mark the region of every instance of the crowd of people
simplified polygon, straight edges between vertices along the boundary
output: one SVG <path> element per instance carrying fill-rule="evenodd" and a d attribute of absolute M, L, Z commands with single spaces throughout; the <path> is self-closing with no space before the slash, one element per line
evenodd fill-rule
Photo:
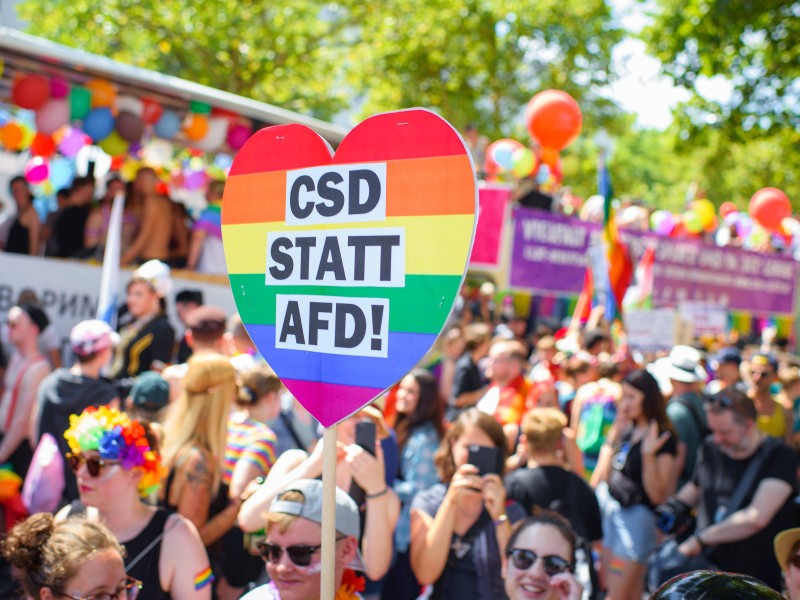
<path fill-rule="evenodd" d="M 125 200 L 120 236 L 121 264 L 136 266 L 154 258 L 174 267 L 211 275 L 225 275 L 226 269 L 221 234 L 220 210 L 225 181 L 212 181 L 208 186 L 206 196 L 207 207 L 193 219 L 183 204 L 170 199 L 168 190 L 152 168 L 142 167 L 132 181 L 126 182 L 117 175 L 112 175 L 99 182 L 90 177 L 75 177 L 69 187 L 56 192 L 57 207 L 43 215 L 37 210 L 30 185 L 22 175 L 11 179 L 9 189 L 13 204 L 10 210 L 0 212 L 0 250 L 11 253 L 36 256 L 102 261 L 111 221 L 111 210 L 115 196 L 123 193 Z M 94 195 L 103 192 L 96 202 Z"/>
<path fill-rule="evenodd" d="M 565 326 L 504 312 L 487 288 L 475 297 L 464 292 L 433 351 L 376 401 L 337 426 L 335 585 L 338 599 L 638 599 L 674 575 L 701 569 L 741 573 L 800 600 L 800 531 L 796 504 L 800 439 L 800 367 L 779 339 L 724 339 L 649 355 L 633 351 L 596 309 L 587 323 Z M 128 283 L 118 331 L 98 319 L 74 324 L 65 354 L 45 309 L 32 292 L 24 291 L 7 314 L 0 347 L 0 466 L 39 491 L 20 511 L 18 498 L 1 498 L 0 594 L 26 593 L 33 598 L 188 598 L 312 600 L 320 596 L 323 432 L 262 359 L 238 316 L 205 304 L 200 290 L 173 290 L 170 265 L 222 272 L 219 209 L 223 184 L 209 186 L 209 207 L 192 226 L 170 203 L 151 169 L 142 169 L 131 184 L 111 178 L 100 206 L 92 208 L 93 181 L 77 178 L 52 219 L 40 224 L 24 178 L 10 183 L 19 211 L 4 239 L 4 251 L 67 257 L 96 257 L 107 236 L 111 202 L 118 192 L 128 197 L 122 232 L 122 263 L 138 265 Z M 171 323 L 165 309 L 173 302 L 181 323 Z M 48 463 L 46 447 L 58 449 Z"/>
<path fill-rule="evenodd" d="M 374 403 L 342 422 L 337 429 L 336 584 L 340 598 L 416 599 L 585 598 L 637 599 L 674 574 L 702 568 L 743 573 L 800 599 L 800 538 L 796 510 L 800 370 L 780 345 L 758 341 L 710 347 L 676 346 L 663 356 L 630 352 L 623 337 L 612 337 L 597 310 L 587 328 L 558 330 L 518 318 L 506 322 L 491 303 L 462 297 L 434 352 Z M 5 505 L 5 575 L 33 597 L 252 598 L 317 599 L 320 582 L 322 441 L 319 426 L 287 392 L 252 344 L 238 316 L 206 304 L 196 289 L 173 294 L 170 268 L 151 259 L 136 270 L 127 286 L 126 307 L 119 333 L 96 319 L 76 324 L 69 335 L 71 367 L 54 367 L 40 339 L 51 323 L 43 308 L 29 292 L 9 312 L 4 326 L 7 352 L 0 409 L 0 464 L 56 496 L 52 505 L 11 527 L 12 516 Z M 33 454 L 50 436 L 59 450 L 57 477 Z M 174 300 L 186 330 L 177 340 L 164 308 Z"/>

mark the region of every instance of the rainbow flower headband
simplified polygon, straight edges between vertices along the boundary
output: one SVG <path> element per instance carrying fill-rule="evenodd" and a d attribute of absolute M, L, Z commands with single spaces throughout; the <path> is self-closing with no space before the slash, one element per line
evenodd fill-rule
<path fill-rule="evenodd" d="M 118 460 L 125 470 L 140 469 L 142 476 L 139 482 L 139 493 L 143 498 L 156 491 L 166 473 L 166 469 L 161 463 L 159 454 L 151 449 L 146 437 L 144 428 L 138 421 L 129 419 L 128 415 L 108 406 L 97 407 L 89 407 L 79 415 L 70 415 L 70 426 L 64 435 L 72 452 L 77 453 L 96 450 L 102 459 Z"/>

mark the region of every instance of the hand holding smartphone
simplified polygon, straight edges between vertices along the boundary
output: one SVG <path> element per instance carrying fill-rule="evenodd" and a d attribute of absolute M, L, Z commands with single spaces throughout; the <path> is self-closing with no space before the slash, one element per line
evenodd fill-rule
<path fill-rule="evenodd" d="M 474 445 L 469 445 L 468 463 L 477 467 L 481 477 L 488 474 L 495 474 L 500 475 L 502 472 L 502 455 L 499 448 Z"/>

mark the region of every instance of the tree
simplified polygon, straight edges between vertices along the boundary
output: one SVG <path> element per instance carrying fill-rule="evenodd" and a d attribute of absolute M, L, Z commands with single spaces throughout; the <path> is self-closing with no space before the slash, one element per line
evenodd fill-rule
<path fill-rule="evenodd" d="M 358 108 L 360 115 L 415 106 L 431 107 L 460 128 L 472 121 L 493 138 L 510 133 L 521 123 L 521 109 L 536 91 L 554 86 L 585 100 L 584 113 L 595 113 L 607 121 L 614 114 L 585 91 L 609 81 L 611 50 L 623 34 L 612 24 L 610 11 L 603 0 L 542 0 L 534 5 L 520 0 L 389 0 L 379 3 L 345 0 L 330 4 L 306 0 L 192 2 L 188 0 L 106 0 L 101 10 L 88 0 L 52 0 L 45 12 L 37 0 L 23 0 L 19 15 L 30 23 L 29 32 L 66 44 L 323 118 L 332 118 L 339 110 Z"/>
<path fill-rule="evenodd" d="M 349 59 L 348 80 L 362 102 L 361 112 L 366 114 L 400 107 L 425 106 L 434 108 L 459 128 L 473 122 L 493 139 L 513 133 L 514 124 L 521 125 L 521 110 L 536 91 L 553 87 L 566 91 L 581 101 L 585 113 L 592 114 L 596 99 L 587 92 L 595 85 L 604 85 L 611 79 L 610 62 L 612 48 L 621 38 L 622 32 L 613 25 L 609 8 L 603 0 L 542 0 L 534 4 L 520 0 L 430 0 L 424 3 L 413 0 L 387 0 L 379 4 L 355 0 L 346 5 L 358 25 Z"/>
<path fill-rule="evenodd" d="M 89 0 L 52 0 L 45 11 L 37 0 L 25 0 L 18 5 L 20 17 L 28 21 L 30 33 L 127 63 L 198 82 L 223 90 L 323 118 L 329 118 L 349 105 L 349 94 L 338 82 L 345 50 L 338 44 L 343 28 L 337 19 L 324 17 L 324 4 L 310 0 L 293 0 L 289 2 L 261 2 L 229 0 L 198 2 L 187 0 L 105 0 L 101 6 Z"/>
<path fill-rule="evenodd" d="M 730 139 L 740 141 L 762 135 L 769 136 L 784 127 L 800 128 L 800 47 L 796 41 L 800 35 L 800 2 L 792 0 L 657 0 L 654 21 L 643 33 L 650 50 L 663 62 L 665 72 L 678 84 L 694 91 L 694 98 L 679 110 L 684 133 L 693 134 L 700 128 L 708 126 L 723 128 Z M 730 84 L 732 92 L 728 101 L 712 101 L 701 93 L 707 77 L 723 77 Z"/>

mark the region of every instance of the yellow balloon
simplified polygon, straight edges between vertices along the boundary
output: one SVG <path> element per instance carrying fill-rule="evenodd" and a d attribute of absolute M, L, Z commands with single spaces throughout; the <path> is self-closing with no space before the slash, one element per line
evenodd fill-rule
<path fill-rule="evenodd" d="M 712 202 L 707 199 L 699 199 L 691 202 L 691 209 L 696 213 L 699 218 L 703 228 L 705 228 L 713 222 L 715 216 L 716 210 Z"/>

